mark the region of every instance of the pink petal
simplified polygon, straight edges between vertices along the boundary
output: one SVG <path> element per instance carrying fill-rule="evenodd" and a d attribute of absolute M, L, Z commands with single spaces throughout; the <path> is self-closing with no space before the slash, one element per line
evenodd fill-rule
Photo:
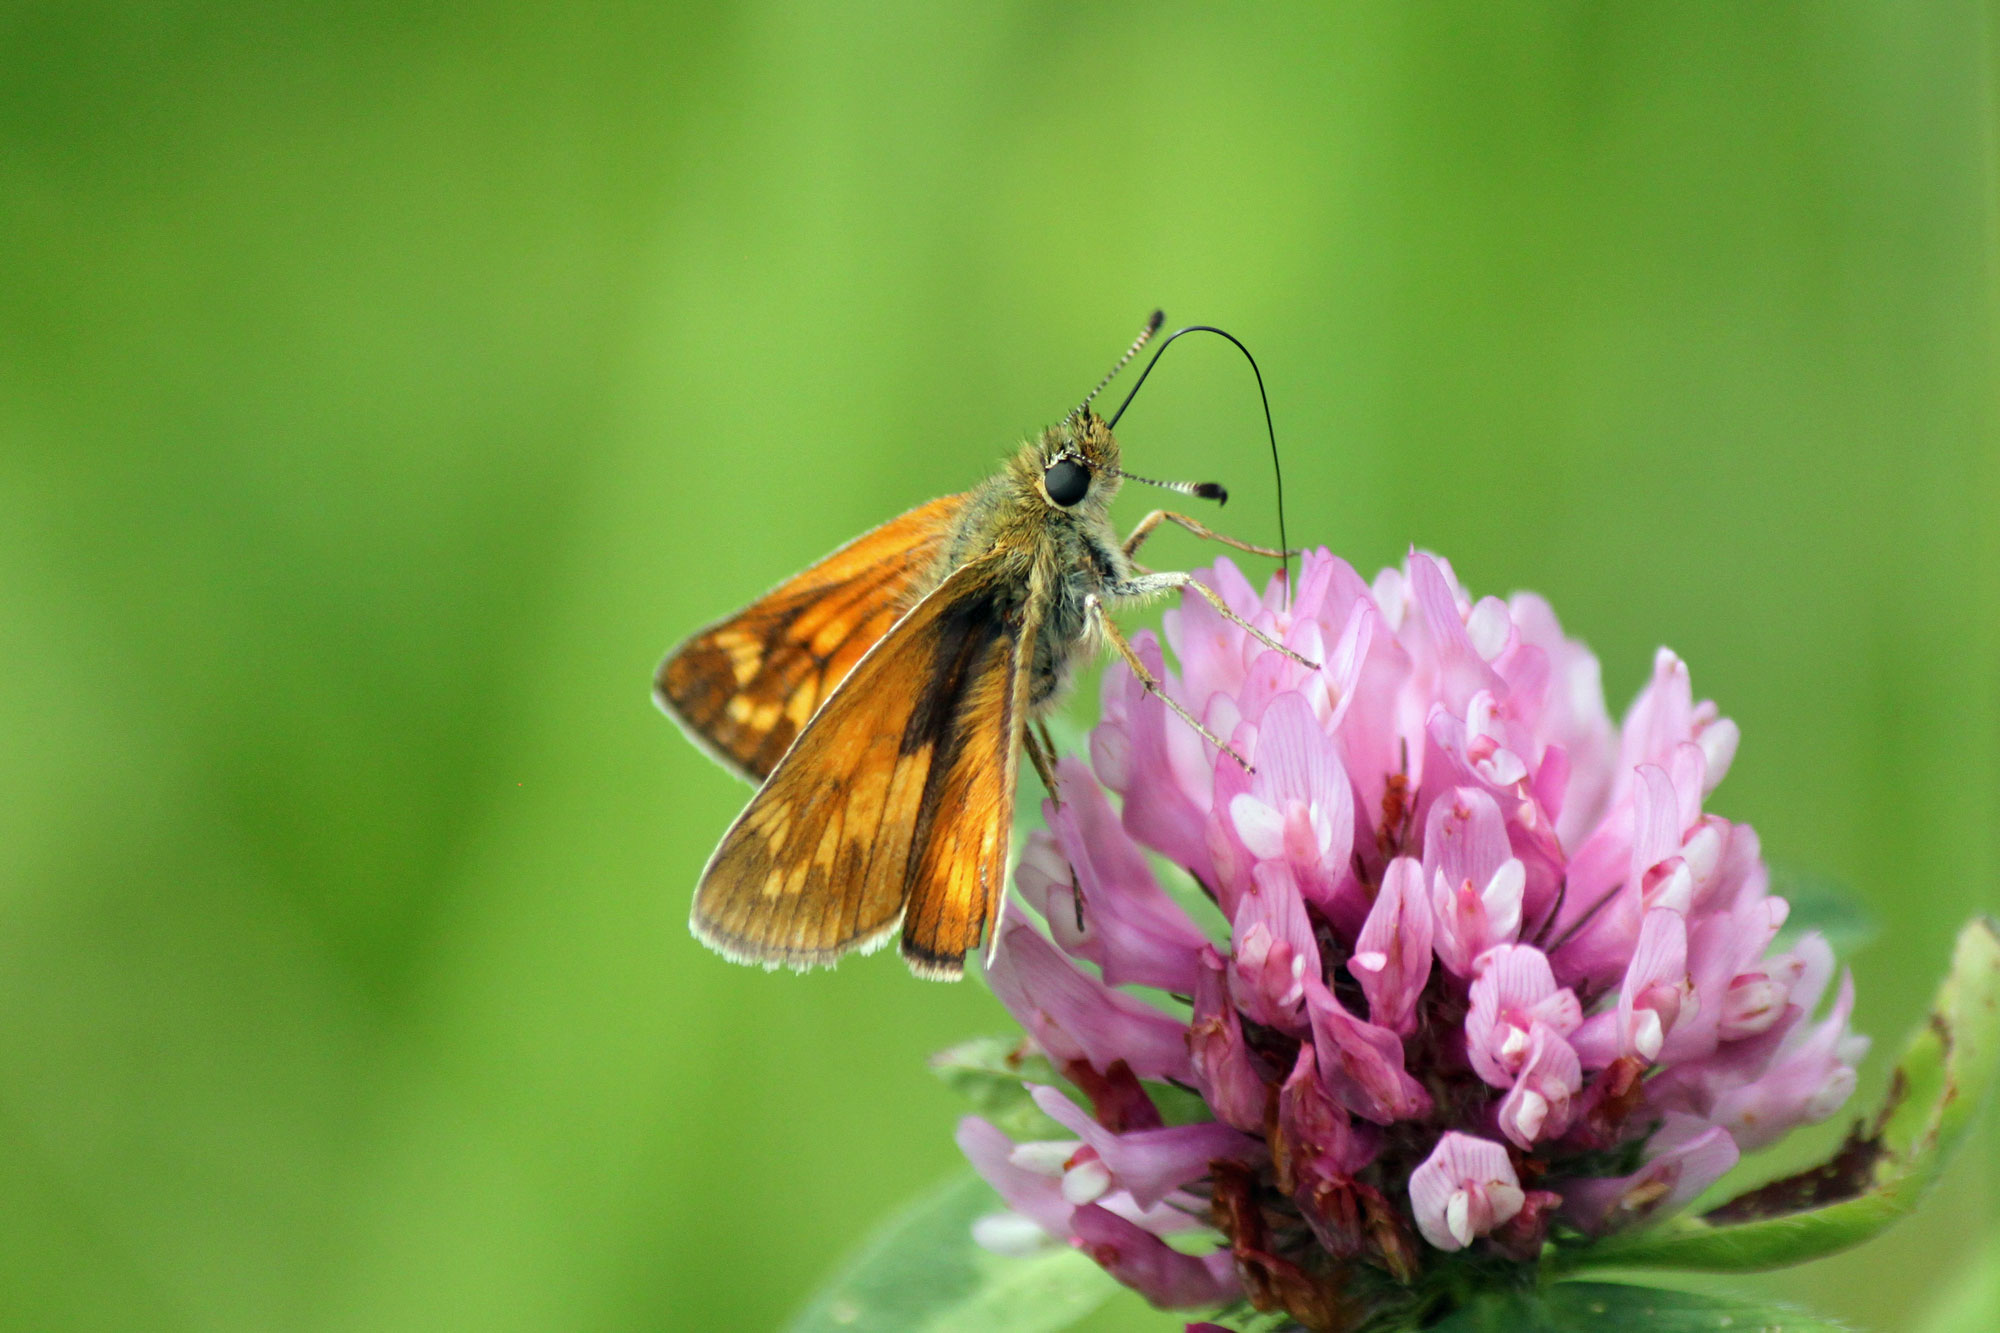
<path fill-rule="evenodd" d="M 1468 639 L 1479 656 L 1487 662 L 1496 661 L 1514 638 L 1514 631 L 1506 605 L 1497 598 L 1489 596 L 1480 599 L 1465 620 L 1464 627 Z"/>
<path fill-rule="evenodd" d="M 1233 930 L 1236 962 L 1230 973 L 1232 995 L 1237 1006 L 1254 1022 L 1294 1032 L 1304 1030 L 1300 1014 L 1304 998 L 1304 978 L 1320 976 L 1320 955 L 1303 900 L 1285 862 L 1258 863 L 1253 873 L 1256 888 L 1239 899 Z"/>
<path fill-rule="evenodd" d="M 1329 1091 L 1354 1113 L 1380 1124 L 1427 1115 L 1432 1105 L 1428 1094 L 1405 1070 L 1402 1042 L 1393 1031 L 1353 1017 L 1315 976 L 1306 981 L 1306 999 L 1321 1076 Z"/>
<path fill-rule="evenodd" d="M 1441 869 L 1432 883 L 1431 899 L 1434 922 L 1433 949 L 1446 968 L 1458 976 L 1471 977 L 1482 969 L 1484 955 L 1497 946 L 1511 940 L 1518 932 L 1524 898 L 1525 870 L 1520 860 L 1510 858 L 1499 866 L 1483 887 L 1471 881 L 1450 882 Z"/>
<path fill-rule="evenodd" d="M 1693 711 L 1689 673 L 1684 663 L 1670 650 L 1663 647 L 1657 651 L 1653 677 L 1629 710 L 1622 726 L 1619 772 L 1629 774 L 1641 764 L 1662 764 L 1676 744 L 1690 738 Z"/>
<path fill-rule="evenodd" d="M 1719 717 L 1709 721 L 1697 720 L 1696 740 L 1703 752 L 1706 762 L 1705 780 L 1703 794 L 1708 794 L 1721 782 L 1731 766 L 1740 742 L 1740 730 L 1732 719 Z M 1712 712 L 1714 705 L 1703 705 Z"/>
<path fill-rule="evenodd" d="M 1525 1197 L 1505 1149 L 1495 1142 L 1450 1130 L 1442 1135 L 1429 1157 L 1411 1175 L 1408 1189 L 1419 1231 L 1435 1248 L 1454 1252 L 1512 1219 L 1520 1210 Z"/>
<path fill-rule="evenodd" d="M 1122 821 L 1134 839 L 1187 867 L 1205 881 L 1211 874 L 1203 830 L 1205 809 L 1181 780 L 1162 781 L 1174 771 L 1169 730 L 1194 734 L 1127 670 L 1115 668 L 1105 673 L 1103 689 L 1104 721 L 1092 733 L 1092 762 L 1105 777 L 1106 784 L 1124 797 Z M 1157 640 L 1148 630 L 1132 637 L 1135 650 L 1151 672 L 1173 690 Z"/>
<path fill-rule="evenodd" d="M 1230 815 L 1236 834 L 1253 856 L 1262 859 L 1274 859 L 1284 856 L 1285 819 L 1282 813 L 1248 792 L 1233 796 L 1229 804 Z"/>
<path fill-rule="evenodd" d="M 1354 1125 L 1346 1110 L 1326 1093 L 1311 1043 L 1302 1043 L 1293 1069 L 1278 1095 L 1278 1116 L 1280 1131 L 1294 1173 L 1301 1180 L 1329 1180 L 1359 1172 L 1371 1161 L 1379 1145 L 1379 1137 L 1366 1127 Z"/>
<path fill-rule="evenodd" d="M 1076 1209 L 1070 1223 L 1076 1245 L 1119 1281 L 1161 1308 L 1179 1308 L 1225 1304 L 1242 1297 L 1232 1255 L 1225 1249 L 1201 1256 L 1183 1254 L 1169 1247 L 1155 1235 L 1093 1203 Z"/>
<path fill-rule="evenodd" d="M 1733 1167 L 1741 1154 L 1728 1133 L 1693 1116 L 1670 1113 L 1648 1144 L 1646 1164 L 1629 1176 L 1612 1179 L 1584 1179 L 1564 1188 L 1566 1212 L 1586 1231 L 1601 1233 L 1663 1216 L 1689 1202 Z"/>
<path fill-rule="evenodd" d="M 1619 995 L 1618 1010 L 1619 1055 L 1633 1055 L 1650 1062 L 1658 1057 L 1679 1014 L 1688 985 L 1686 966 L 1687 942 L 1684 918 L 1670 909 L 1656 909 L 1645 914 L 1636 951 Z"/>
<path fill-rule="evenodd" d="M 1045 938 L 1017 917 L 1003 917 L 1000 942 L 986 976 L 990 987 L 1013 1016 L 1057 1062 L 1081 1058 L 1102 1072 L 1121 1059 L 1141 1078 L 1188 1080 L 1191 1076 L 1185 1026 L 1167 1014 L 1076 969 Z"/>
<path fill-rule="evenodd" d="M 1328 694 L 1328 713 L 1324 721 L 1324 728 L 1330 736 L 1338 734 L 1361 686 L 1362 676 L 1379 622 L 1379 614 L 1365 600 L 1353 603 L 1332 648 L 1323 659 L 1322 679 Z"/>
<path fill-rule="evenodd" d="M 1304 695 L 1289 689 L 1274 696 L 1259 718 L 1248 794 L 1231 796 L 1230 815 L 1236 832 L 1246 849 L 1259 860 L 1285 858 L 1308 898 L 1320 902 L 1346 872 L 1352 848 L 1355 817 L 1352 786 L 1323 724 Z"/>
<path fill-rule="evenodd" d="M 1692 1004 L 1684 1006 L 1661 1051 L 1660 1062 L 1674 1064 L 1707 1058 L 1722 1041 L 1737 1041 L 1766 1030 L 1781 1017 L 1798 973 L 1787 960 L 1760 961 L 1789 911 L 1783 899 L 1765 898 L 1742 902 L 1737 908 L 1697 913 L 1689 926 L 1687 967 Z"/>
<path fill-rule="evenodd" d="M 1637 770 L 1635 793 L 1635 825 L 1629 874 L 1630 881 L 1636 882 L 1652 867 L 1679 850 L 1682 843 L 1679 800 L 1666 770 L 1648 763 Z"/>
<path fill-rule="evenodd" d="M 1201 951 L 1200 973 L 1195 987 L 1192 1022 L 1188 1035 L 1195 1084 L 1219 1120 L 1255 1134 L 1263 1131 L 1267 1089 L 1245 1044 L 1239 1017 L 1228 995 L 1228 982 L 1223 962 L 1211 947 Z"/>
<path fill-rule="evenodd" d="M 1045 1114 L 1074 1133 L 1093 1150 L 1108 1175 L 1108 1187 L 1126 1190 L 1141 1209 L 1151 1209 L 1179 1187 L 1207 1175 L 1211 1161 L 1224 1158 L 1254 1164 L 1266 1155 L 1262 1143 L 1223 1124 L 1210 1121 L 1117 1134 L 1105 1128 L 1055 1088 L 1029 1084 L 1030 1095 Z"/>
<path fill-rule="evenodd" d="M 1025 898 L 1041 912 L 1055 942 L 1072 956 L 1096 963 L 1109 985 L 1148 985 L 1182 995 L 1192 991 L 1196 957 L 1206 938 L 1160 885 L 1087 768 L 1074 759 L 1064 759 L 1057 772 L 1065 803 L 1059 809 L 1044 803 L 1049 832 L 1031 835 L 1016 871 L 1016 883 Z M 1081 890 L 1082 929 L 1077 928 L 1077 890 Z"/>
<path fill-rule="evenodd" d="M 1055 1239 L 1067 1238 L 1071 1206 L 1063 1199 L 1059 1179 L 1017 1165 L 1013 1159 L 1016 1144 L 1003 1132 L 980 1117 L 968 1116 L 960 1120 L 956 1135 L 957 1144 L 977 1173 L 991 1185 L 1011 1209 L 1033 1221 Z"/>
<path fill-rule="evenodd" d="M 1415 1010 L 1432 967 L 1433 916 L 1419 861 L 1403 856 L 1391 861 L 1347 965 L 1368 999 L 1370 1020 L 1405 1037 L 1415 1031 Z"/>
<path fill-rule="evenodd" d="M 1573 991 L 1557 986 L 1547 958 L 1532 946 L 1500 945 L 1488 953 L 1486 966 L 1469 988 L 1469 1007 L 1465 1023 L 1468 1058 L 1475 1072 L 1493 1087 L 1510 1088 L 1528 1056 L 1529 1036 L 1537 1021 L 1549 1026 L 1558 1037 L 1575 1030 L 1582 1021 L 1580 1007 Z"/>
<path fill-rule="evenodd" d="M 1410 586 L 1421 617 L 1414 623 L 1405 625 L 1406 638 L 1414 638 L 1429 648 L 1437 695 L 1453 712 L 1462 715 L 1468 698 L 1481 689 L 1497 688 L 1500 682 L 1467 635 L 1445 564 L 1422 552 L 1412 552 L 1408 560 Z"/>
<path fill-rule="evenodd" d="M 1504 863 L 1513 857 L 1503 816 L 1493 798 L 1484 791 L 1463 786 L 1443 794 L 1430 807 L 1424 834 L 1423 861 L 1427 881 L 1441 874 L 1453 886 L 1470 881 L 1477 889 L 1486 886 Z"/>
<path fill-rule="evenodd" d="M 1797 1126 L 1820 1122 L 1834 1114 L 1853 1092 L 1856 1081 L 1854 1066 L 1866 1049 L 1866 1040 L 1848 1034 L 1847 1025 L 1853 1002 L 1852 977 L 1844 976 L 1830 1016 L 1785 1043 L 1779 1055 L 1759 1077 L 1716 1095 L 1710 1114 L 1713 1121 L 1727 1128 L 1743 1150 L 1752 1151 L 1767 1145 Z"/>
<path fill-rule="evenodd" d="M 1572 1112 L 1572 1100 L 1581 1088 L 1582 1067 L 1574 1049 L 1548 1024 L 1536 1021 L 1531 1028 L 1527 1057 L 1511 1090 L 1503 1100 L 1497 1114 L 1500 1126 L 1509 1139 L 1525 1151 L 1538 1139 L 1559 1137 L 1568 1127 Z"/>

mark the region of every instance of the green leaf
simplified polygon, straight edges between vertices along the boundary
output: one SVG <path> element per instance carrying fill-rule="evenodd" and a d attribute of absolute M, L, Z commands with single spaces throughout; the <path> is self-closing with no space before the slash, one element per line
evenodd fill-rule
<path fill-rule="evenodd" d="M 1577 1282 L 1560 1283 L 1538 1290 L 1485 1293 L 1430 1328 L 1431 1333 L 1595 1333 L 1608 1327 L 1655 1333 L 1836 1333 L 1842 1326 L 1783 1305 L 1633 1285 Z"/>
<path fill-rule="evenodd" d="M 1018 1141 L 1073 1138 L 1072 1134 L 1051 1120 L 1033 1102 L 1023 1085 L 1027 1082 L 1068 1088 L 1068 1084 L 1046 1056 L 1025 1049 L 1022 1037 L 985 1037 L 969 1039 L 931 1057 L 930 1068 L 940 1079 L 971 1102 L 976 1112 Z"/>
<path fill-rule="evenodd" d="M 989 1329 L 1028 1333 L 1065 1328 L 1094 1309 L 1118 1289 L 1117 1284 L 1083 1253 L 1060 1245 L 1027 1257 L 1002 1257 L 982 1250 L 970 1239 L 973 1221 L 1004 1206 L 977 1176 L 966 1175 L 904 1210 L 876 1232 L 787 1328 L 793 1333 L 910 1333 Z"/>
<path fill-rule="evenodd" d="M 1767 1184 L 1705 1213 L 1553 1254 L 1548 1263 L 1555 1272 L 1590 1267 L 1650 1267 L 1735 1271 L 1774 1268 L 1817 1258 L 1867 1240 L 1912 1210 L 1938 1176 L 1994 1079 L 2000 1059 L 2000 924 L 1981 916 L 1960 931 L 1951 970 L 1937 995 L 1929 1020 L 1914 1033 L 1893 1075 L 1885 1104 L 1869 1130 L 1857 1129 L 1837 1155 L 1817 1168 Z"/>
<path fill-rule="evenodd" d="M 1870 943 L 1878 932 L 1878 921 L 1863 899 L 1849 887 L 1828 878 L 1781 866 L 1772 867 L 1771 892 L 1786 899 L 1790 907 L 1786 922 L 1775 942 L 1778 949 L 1786 948 L 1807 932 L 1817 932 L 1826 938 L 1836 954 L 1846 956 Z"/>

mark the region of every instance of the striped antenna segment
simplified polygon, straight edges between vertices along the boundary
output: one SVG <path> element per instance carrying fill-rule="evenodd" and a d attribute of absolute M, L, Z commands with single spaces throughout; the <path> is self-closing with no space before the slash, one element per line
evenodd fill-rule
<path fill-rule="evenodd" d="M 1077 406 L 1070 415 L 1077 416 L 1095 399 L 1144 347 L 1163 325 L 1165 311 L 1156 309 L 1149 318 L 1139 335 L 1112 368 Z"/>

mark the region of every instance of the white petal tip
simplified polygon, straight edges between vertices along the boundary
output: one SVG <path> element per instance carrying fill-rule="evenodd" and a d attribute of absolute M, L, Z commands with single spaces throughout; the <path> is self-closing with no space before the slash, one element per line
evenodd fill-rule
<path fill-rule="evenodd" d="M 1056 1241 L 1026 1216 L 1010 1212 L 1002 1212 L 975 1219 L 971 1229 L 973 1241 L 986 1251 L 1005 1257 L 1022 1258 L 1053 1247 Z"/>

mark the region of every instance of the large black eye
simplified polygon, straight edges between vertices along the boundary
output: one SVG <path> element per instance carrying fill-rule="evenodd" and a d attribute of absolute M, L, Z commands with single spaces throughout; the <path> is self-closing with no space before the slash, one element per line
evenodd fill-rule
<path fill-rule="evenodd" d="M 1059 506 L 1070 507 L 1082 500 L 1089 489 L 1090 473 L 1086 468 L 1071 459 L 1061 457 L 1045 469 L 1044 484 L 1049 498 Z"/>

